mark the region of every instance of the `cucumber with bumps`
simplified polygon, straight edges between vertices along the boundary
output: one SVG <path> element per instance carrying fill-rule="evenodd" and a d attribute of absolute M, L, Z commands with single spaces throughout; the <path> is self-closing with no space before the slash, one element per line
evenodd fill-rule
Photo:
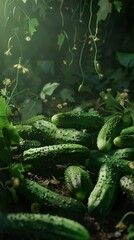
<path fill-rule="evenodd" d="M 63 196 L 57 193 L 52 191 L 36 182 L 28 179 L 22 179 L 18 188 L 17 189 L 21 196 L 26 199 L 31 203 L 38 203 L 40 207 L 40 210 L 43 211 L 54 214 L 56 214 L 68 217 L 74 218 L 78 218 L 84 215 L 86 210 L 85 205 L 83 204 L 79 201 L 70 197 Z"/>
<path fill-rule="evenodd" d="M 104 124 L 99 132 L 97 139 L 97 143 L 98 149 L 104 152 L 106 152 L 110 151 L 113 145 L 113 141 L 116 136 L 118 136 L 122 128 L 122 117 L 119 115 L 114 115 L 116 116 L 111 116 Z"/>
<path fill-rule="evenodd" d="M 7 237 L 14 237 L 14 239 L 39 239 L 54 240 L 52 239 L 59 240 L 64 240 L 62 239 L 71 240 L 90 240 L 90 235 L 86 228 L 79 223 L 73 220 L 61 217 L 55 215 L 55 216 L 48 214 L 42 214 L 22 213 L 10 213 L 4 218 L 6 219 L 5 234 L 7 240 Z"/>
<path fill-rule="evenodd" d="M 89 196 L 87 205 L 88 211 L 89 214 L 93 213 L 95 215 L 99 217 L 102 217 L 108 215 L 112 208 L 115 202 L 117 194 L 118 178 L 118 173 L 115 168 L 111 167 L 111 165 L 105 164 L 103 164 L 100 169 L 99 171 L 99 175 L 97 181 L 97 182 Z"/>
<path fill-rule="evenodd" d="M 77 199 L 81 201 L 86 201 L 89 195 L 89 194 L 93 188 L 93 183 L 91 177 L 88 172 L 81 167 L 79 166 L 71 166 L 67 167 L 64 173 L 65 179 L 65 184 L 67 187 L 67 188 L 71 194 L 73 196 Z"/>
<path fill-rule="evenodd" d="M 134 207 L 134 176 L 130 175 L 126 175 L 122 177 L 121 176 L 120 182 L 120 186 L 123 192 L 127 195 L 128 199 L 130 199 L 130 200 Z"/>
<path fill-rule="evenodd" d="M 24 163 L 29 164 L 31 164 L 34 170 L 44 170 L 49 167 L 54 167 L 57 165 L 62 164 L 83 164 L 85 163 L 85 159 L 89 157 L 90 151 L 87 147 L 82 145 L 76 144 L 56 144 L 58 145 L 53 145 L 36 148 L 32 148 L 27 150 L 23 152 L 23 157 Z"/>
<path fill-rule="evenodd" d="M 57 127 L 66 128 L 84 129 L 87 129 L 88 131 L 93 130 L 100 129 L 102 126 L 104 122 L 103 116 L 102 118 L 95 110 L 95 113 L 92 112 L 94 111 L 84 112 L 75 112 L 71 111 L 69 112 L 58 113 L 54 115 L 53 115 L 51 119 L 52 123 L 54 123 Z"/>

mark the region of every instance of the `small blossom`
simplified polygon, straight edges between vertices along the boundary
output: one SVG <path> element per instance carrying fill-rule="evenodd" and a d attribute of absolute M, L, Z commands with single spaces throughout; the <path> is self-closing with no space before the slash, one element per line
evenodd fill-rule
<path fill-rule="evenodd" d="M 12 55 L 11 50 L 13 46 L 12 45 L 9 49 L 8 47 L 8 50 L 4 52 L 4 55 L 9 56 L 11 56 Z"/>
<path fill-rule="evenodd" d="M 11 79 L 7 78 L 6 77 L 3 81 L 3 83 L 5 86 L 9 86 L 11 83 Z"/>

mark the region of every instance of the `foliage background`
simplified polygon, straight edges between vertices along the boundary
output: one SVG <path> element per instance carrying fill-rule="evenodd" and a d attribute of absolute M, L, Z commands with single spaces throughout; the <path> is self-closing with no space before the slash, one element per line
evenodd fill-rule
<path fill-rule="evenodd" d="M 5 95 L 12 102 L 20 108 L 24 119 L 30 106 L 31 109 L 30 116 L 42 112 L 42 101 L 44 107 L 44 103 L 48 100 L 55 101 L 57 105 L 66 102 L 71 105 L 77 105 L 81 102 L 96 100 L 101 92 L 107 89 L 112 89 L 113 94 L 124 89 L 128 89 L 131 99 L 133 99 L 133 88 L 134 82 L 133 78 L 134 72 L 134 47 L 133 43 L 134 35 L 133 25 L 134 19 L 133 13 L 134 7 L 134 2 L 131 0 L 114 1 L 106 0 L 95 1 L 79 0 L 75 1 L 59 0 L 43 0 L 39 1 L 15 0 L 11 1 L 7 0 L 1 2 L 0 25 L 2 39 L 0 46 L 1 60 L 0 69 L 1 89 L 6 89 Z M 7 86 L 3 85 L 4 79 L 10 79 L 11 83 Z"/>

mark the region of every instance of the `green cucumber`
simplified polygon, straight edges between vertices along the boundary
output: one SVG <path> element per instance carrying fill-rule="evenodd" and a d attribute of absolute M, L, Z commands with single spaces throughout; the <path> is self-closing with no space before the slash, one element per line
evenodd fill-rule
<path fill-rule="evenodd" d="M 121 130 L 120 135 L 133 135 L 134 133 L 134 126 L 132 126 L 122 129 L 122 132 Z"/>
<path fill-rule="evenodd" d="M 37 140 L 24 140 L 20 141 L 16 148 L 18 148 L 16 149 L 20 152 L 22 152 L 31 148 L 34 148 L 41 147 L 41 142 Z"/>
<path fill-rule="evenodd" d="M 36 148 L 32 148 L 27 150 L 23 152 L 23 157 L 24 163 L 33 165 L 32 166 L 32 169 L 36 171 L 38 171 L 36 170 L 42 171 L 48 168 L 49 167 L 54 167 L 61 164 L 63 165 L 74 164 L 83 164 L 85 163 L 85 159 L 89 157 L 90 150 L 85 146 L 78 144 L 56 144 L 58 145 L 53 145 Z"/>
<path fill-rule="evenodd" d="M 99 217 L 103 217 L 109 214 L 114 205 L 115 201 L 116 201 L 118 185 L 118 171 L 110 165 L 106 164 L 103 164 L 100 169 L 99 171 L 99 175 L 96 184 L 93 189 L 89 196 L 88 201 L 87 207 L 89 215 L 90 214 L 92 214 Z"/>
<path fill-rule="evenodd" d="M 13 237 L 16 239 L 31 239 L 56 240 L 64 240 L 62 239 L 71 240 L 90 240 L 90 235 L 86 228 L 84 226 L 77 222 L 73 220 L 62 217 L 50 215 L 51 214 L 42 214 L 22 213 L 8 213 L 5 218 L 6 219 L 5 232 L 5 239 L 9 239 L 6 237 Z"/>
<path fill-rule="evenodd" d="M 24 125 L 18 124 L 20 125 L 15 125 L 15 127 L 17 130 L 21 138 L 25 140 L 34 140 L 35 139 L 35 135 L 33 134 L 32 127 L 31 125 Z"/>
<path fill-rule="evenodd" d="M 113 115 L 115 116 L 111 116 L 104 124 L 99 132 L 97 139 L 97 143 L 98 149 L 104 152 L 106 152 L 110 151 L 113 145 L 113 141 L 116 136 L 118 136 L 122 128 L 122 117 L 119 115 Z"/>
<path fill-rule="evenodd" d="M 123 192 L 127 195 L 128 199 L 130 199 L 130 200 L 134 206 L 134 176 L 128 175 L 126 175 L 124 176 L 120 179 L 120 186 Z"/>
<path fill-rule="evenodd" d="M 106 158 L 111 157 L 118 158 L 126 160 L 133 160 L 134 158 L 134 148 L 125 148 L 121 149 L 115 149 L 108 151 L 110 152 L 105 153 L 98 150 L 90 150 L 90 158 L 94 158 L 92 159 L 103 157 L 105 158 L 108 157 Z"/>
<path fill-rule="evenodd" d="M 51 120 L 57 127 L 66 128 L 74 128 L 79 130 L 80 129 L 87 129 L 88 131 L 93 130 L 100 129 L 102 126 L 104 122 L 103 116 L 102 118 L 98 113 L 96 115 L 96 111 L 94 114 L 93 111 L 85 112 L 75 112 L 71 111 L 69 112 L 58 113 L 53 116 L 52 116 Z"/>
<path fill-rule="evenodd" d="M 55 125 L 50 122 L 44 120 L 40 120 L 33 123 L 32 128 L 32 130 L 34 134 L 35 135 L 37 140 L 39 140 L 42 144 L 49 145 L 54 144 L 55 142 L 55 137 L 56 131 L 57 129 Z"/>
<path fill-rule="evenodd" d="M 118 170 L 118 173 L 120 177 L 121 177 L 126 174 L 130 175 L 129 174 L 134 176 L 134 162 L 132 161 L 127 160 L 127 155 L 125 160 L 125 153 L 124 155 L 124 159 L 118 155 L 114 156 L 115 155 L 111 156 L 110 154 L 102 154 L 101 156 L 97 156 L 96 152 L 95 155 L 91 150 L 89 159 L 86 159 L 85 164 L 86 168 L 91 172 L 95 173 L 99 173 L 98 172 L 100 168 L 103 164 L 108 164 L 112 166 Z"/>
<path fill-rule="evenodd" d="M 55 136 L 55 143 L 58 144 L 69 143 L 73 143 L 80 144 L 85 146 L 90 147 L 92 143 L 91 135 L 89 133 L 82 131 L 71 128 L 70 129 L 66 128 L 68 129 L 61 128 L 57 128 L 57 130 Z"/>
<path fill-rule="evenodd" d="M 72 196 L 81 201 L 86 201 L 89 195 L 89 194 L 93 188 L 93 183 L 90 174 L 85 170 L 82 167 L 78 166 L 74 166 L 76 165 L 67 167 L 64 173 L 65 179 L 65 184 L 67 188 L 71 194 Z"/>
<path fill-rule="evenodd" d="M 81 202 L 73 198 L 64 196 L 52 191 L 36 182 L 28 179 L 22 179 L 18 188 L 17 189 L 19 193 L 22 197 L 26 199 L 31 203 L 38 203 L 40 207 L 40 211 L 44 211 L 48 213 L 56 214 L 72 218 L 78 218 L 84 215 L 86 210 L 85 205 Z"/>
<path fill-rule="evenodd" d="M 120 135 L 115 138 L 114 139 L 113 141 L 115 146 L 119 148 L 126 148 L 124 147 L 128 148 L 131 147 L 129 148 L 134 148 L 134 134 L 132 135 Z"/>

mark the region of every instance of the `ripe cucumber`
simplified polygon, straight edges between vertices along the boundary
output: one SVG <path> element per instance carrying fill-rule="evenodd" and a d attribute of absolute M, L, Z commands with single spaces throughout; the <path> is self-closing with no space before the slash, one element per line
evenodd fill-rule
<path fill-rule="evenodd" d="M 32 169 L 36 171 L 40 171 L 44 170 L 44 172 L 46 168 L 50 167 L 54 168 L 55 166 L 60 164 L 64 165 L 73 164 L 83 164 L 85 163 L 85 159 L 89 157 L 90 150 L 85 146 L 77 144 L 56 144 L 58 145 L 53 145 L 36 148 L 32 148 L 27 150 L 23 152 L 23 157 L 24 163 L 33 165 L 32 166 Z"/>
<path fill-rule="evenodd" d="M 76 112 L 71 111 L 69 112 L 58 113 L 54 115 L 53 115 L 51 119 L 52 123 L 54 123 L 57 127 L 66 128 L 84 129 L 87 129 L 88 131 L 93 130 L 100 129 L 102 126 L 104 122 L 103 116 L 102 118 L 99 114 L 98 112 L 97 114 L 95 110 L 95 114 L 93 111 L 85 112 Z"/>
<path fill-rule="evenodd" d="M 116 136 L 118 136 L 122 128 L 122 117 L 119 115 L 113 115 L 115 116 L 111 116 L 104 124 L 99 132 L 97 139 L 97 143 L 98 149 L 104 152 L 106 152 L 110 151 L 113 145 L 113 141 Z"/>
<path fill-rule="evenodd" d="M 73 196 L 77 199 L 81 201 L 86 201 L 89 195 L 89 194 L 93 188 L 93 183 L 90 174 L 85 170 L 82 167 L 78 166 L 74 166 L 76 165 L 67 167 L 64 173 L 65 179 L 65 184 L 67 187 L 67 188 L 71 194 Z"/>
<path fill-rule="evenodd" d="M 128 199 L 130 199 L 130 200 L 134 206 L 134 176 L 128 175 L 126 175 L 124 176 L 120 179 L 120 186 L 123 192 L 127 195 Z"/>
<path fill-rule="evenodd" d="M 49 213 L 56 214 L 63 216 L 74 218 L 78 218 L 84 215 L 86 210 L 85 205 L 81 202 L 77 200 L 70 197 L 63 196 L 57 193 L 52 191 L 36 182 L 28 179 L 22 179 L 18 188 L 17 189 L 20 194 L 31 203 L 38 203 L 40 207 L 40 210 L 44 212 L 44 211 Z"/>
<path fill-rule="evenodd" d="M 86 228 L 84 226 L 77 222 L 73 220 L 62 217 L 52 215 L 48 214 L 43 214 L 21 213 L 8 213 L 6 217 L 5 235 L 5 239 L 9 239 L 9 237 L 13 237 L 16 239 L 31 239 L 54 240 L 64 240 L 62 239 L 71 240 L 90 240 L 90 235 Z"/>
<path fill-rule="evenodd" d="M 113 140 L 115 146 L 119 148 L 126 148 L 124 147 L 128 148 L 131 147 L 129 148 L 134 148 L 134 134 L 132 135 L 120 135 L 115 138 L 114 141 Z"/>
<path fill-rule="evenodd" d="M 118 173 L 115 168 L 108 164 L 103 164 L 100 169 L 99 171 L 99 175 L 97 181 L 97 182 L 89 196 L 88 201 L 87 207 L 88 209 L 88 213 L 91 214 L 101 217 L 105 216 L 109 214 L 111 210 L 114 205 L 117 196 L 118 182 Z"/>

